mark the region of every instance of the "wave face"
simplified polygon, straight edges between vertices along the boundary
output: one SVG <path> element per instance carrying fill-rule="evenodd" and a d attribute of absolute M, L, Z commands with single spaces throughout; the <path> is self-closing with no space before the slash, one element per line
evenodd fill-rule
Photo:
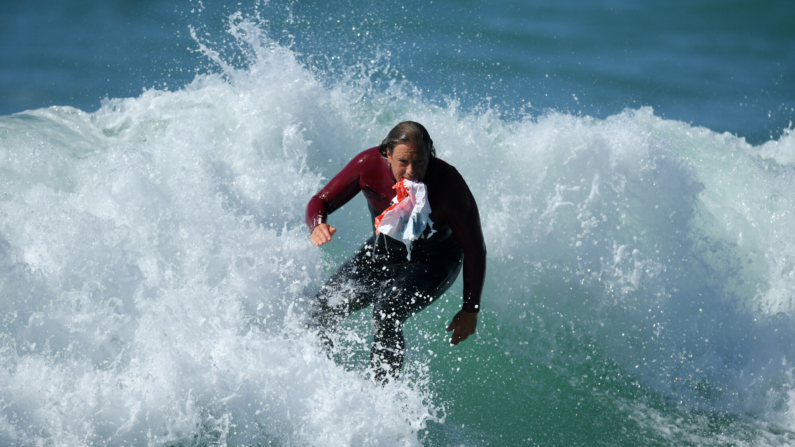
<path fill-rule="evenodd" d="M 597 445 L 786 445 L 795 441 L 792 397 L 795 327 L 795 191 L 795 136 L 786 129 L 779 139 L 754 147 L 743 139 L 656 116 L 650 108 L 628 110 L 603 120 L 551 111 L 507 121 L 492 109 L 463 110 L 457 102 L 431 103 L 412 84 L 382 81 L 390 60 L 367 61 L 331 77 L 298 61 L 296 53 L 263 33 L 260 21 L 237 14 L 229 19 L 228 35 L 246 61 L 235 65 L 198 36 L 193 37 L 219 73 L 202 74 L 177 91 L 151 89 L 134 98 L 105 100 L 95 113 L 57 106 L 0 117 L 0 403 L 0 445 Z M 329 360 L 304 326 L 307 302 L 333 270 L 364 238 L 371 223 L 360 196 L 330 218 L 340 230 L 334 244 L 320 251 L 309 244 L 302 217 L 307 200 L 355 154 L 378 143 L 394 124 L 407 118 L 424 123 L 436 143 L 438 155 L 459 169 L 478 200 L 490 258 L 478 336 L 452 349 L 443 328 L 460 305 L 460 280 L 439 302 L 410 321 L 407 331 L 408 357 L 402 380 L 382 388 L 371 383 L 366 370 L 371 330 L 366 310 L 345 322 L 334 358 Z"/>

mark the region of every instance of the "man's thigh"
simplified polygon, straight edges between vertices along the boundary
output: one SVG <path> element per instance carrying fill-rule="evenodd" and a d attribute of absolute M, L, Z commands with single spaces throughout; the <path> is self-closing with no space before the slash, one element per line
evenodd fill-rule
<path fill-rule="evenodd" d="M 386 282 L 391 282 L 387 274 L 395 272 L 389 269 L 385 270 L 383 264 L 372 257 L 372 244 L 365 243 L 330 277 L 318 293 L 317 300 L 325 307 L 332 308 L 346 315 L 357 311 L 373 303 Z"/>
<path fill-rule="evenodd" d="M 441 296 L 453 284 L 461 269 L 461 262 L 456 258 L 452 257 L 447 259 L 441 259 L 426 263 L 411 263 L 405 266 L 397 276 L 394 282 L 388 285 L 376 302 L 373 312 L 376 319 L 388 317 L 404 321 L 411 316 L 425 308 Z"/>

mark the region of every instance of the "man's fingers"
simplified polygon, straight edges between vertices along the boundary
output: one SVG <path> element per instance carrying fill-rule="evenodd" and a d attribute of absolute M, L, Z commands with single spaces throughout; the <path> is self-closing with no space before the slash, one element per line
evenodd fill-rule
<path fill-rule="evenodd" d="M 462 341 L 466 340 L 470 335 L 474 334 L 477 323 L 477 314 L 469 313 L 463 310 L 457 313 L 453 318 L 450 324 L 447 328 L 447 331 L 454 330 L 450 341 L 451 345 L 456 345 Z"/>
<path fill-rule="evenodd" d="M 330 242 L 331 238 L 334 233 L 336 233 L 336 228 L 329 226 L 324 226 L 322 229 L 322 234 L 324 238 L 324 243 L 326 242 Z"/>
<path fill-rule="evenodd" d="M 466 340 L 470 335 L 474 334 L 474 329 L 466 326 L 467 325 L 457 325 L 453 334 L 450 342 L 452 345 L 456 345 L 462 341 Z M 455 325 L 451 324 L 451 327 Z M 447 329 L 450 330 L 450 328 Z"/>
<path fill-rule="evenodd" d="M 458 327 L 456 327 L 451 339 L 450 343 L 453 345 L 456 345 L 467 338 L 468 334 L 466 334 L 462 328 Z"/>
<path fill-rule="evenodd" d="M 311 241 L 315 246 L 319 246 L 331 241 L 331 237 L 337 231 L 336 228 L 330 226 L 326 224 L 321 224 L 313 230 L 311 237 Z"/>
<path fill-rule="evenodd" d="M 458 332 L 459 328 L 457 330 L 459 319 L 457 314 L 456 316 L 454 316 L 447 328 L 446 331 L 450 331 L 455 330 L 454 334 Z"/>
<path fill-rule="evenodd" d="M 328 236 L 324 235 L 322 230 L 318 230 L 313 234 L 311 239 L 314 245 L 318 246 L 328 242 Z"/>

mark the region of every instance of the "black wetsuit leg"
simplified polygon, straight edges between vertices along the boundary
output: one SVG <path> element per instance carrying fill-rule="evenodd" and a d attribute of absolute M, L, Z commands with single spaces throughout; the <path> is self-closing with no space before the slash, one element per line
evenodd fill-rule
<path fill-rule="evenodd" d="M 441 296 L 453 284 L 461 269 L 462 254 L 451 256 L 435 256 L 403 265 L 394 281 L 385 288 L 376 300 L 373 310 L 373 319 L 375 328 L 374 341 L 371 351 L 371 363 L 377 379 L 382 381 L 388 376 L 397 377 L 402 367 L 404 357 L 405 343 L 403 333 L 403 325 L 407 319 L 428 306 Z"/>
<path fill-rule="evenodd" d="M 434 244 L 432 249 L 412 250 L 412 260 L 408 261 L 405 246 L 400 242 L 390 238 L 381 237 L 377 240 L 370 239 L 332 276 L 317 296 L 310 316 L 326 345 L 332 346 L 327 332 L 349 314 L 373 304 L 373 317 L 375 332 L 371 355 L 372 368 L 377 379 L 383 381 L 389 376 L 397 377 L 402 367 L 405 345 L 403 334 L 403 324 L 411 316 L 425 308 L 438 298 L 453 284 L 461 269 L 463 253 L 451 237 L 446 243 Z"/>
<path fill-rule="evenodd" d="M 370 238 L 329 278 L 316 296 L 310 311 L 310 326 L 318 330 L 324 342 L 328 347 L 333 347 L 326 333 L 349 315 L 372 304 L 382 287 L 384 281 L 388 280 L 388 276 L 385 271 L 380 268 L 382 263 L 375 260 L 373 256 L 374 248 L 373 238 Z"/>

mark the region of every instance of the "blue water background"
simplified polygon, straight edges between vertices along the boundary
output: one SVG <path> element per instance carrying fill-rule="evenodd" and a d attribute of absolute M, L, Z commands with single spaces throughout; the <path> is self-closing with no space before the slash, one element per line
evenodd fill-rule
<path fill-rule="evenodd" d="M 459 100 L 464 107 L 493 107 L 508 118 L 550 109 L 604 118 L 625 109 L 651 105 L 659 116 L 742 136 L 754 144 L 778 137 L 794 118 L 795 98 L 795 3 L 787 1 L 573 1 L 479 1 L 387 2 L 374 7 L 368 2 L 269 2 L 107 1 L 76 0 L 67 2 L 34 0 L 29 2 L 4 2 L 0 15 L 0 115 L 55 105 L 70 105 L 89 112 L 98 109 L 100 99 L 135 96 L 148 87 L 179 89 L 208 63 L 196 52 L 189 25 L 210 41 L 221 39 L 226 15 L 238 10 L 248 13 L 259 12 L 268 23 L 270 37 L 291 46 L 308 64 L 343 69 L 381 55 L 389 60 L 399 79 L 405 78 L 435 101 Z"/>

